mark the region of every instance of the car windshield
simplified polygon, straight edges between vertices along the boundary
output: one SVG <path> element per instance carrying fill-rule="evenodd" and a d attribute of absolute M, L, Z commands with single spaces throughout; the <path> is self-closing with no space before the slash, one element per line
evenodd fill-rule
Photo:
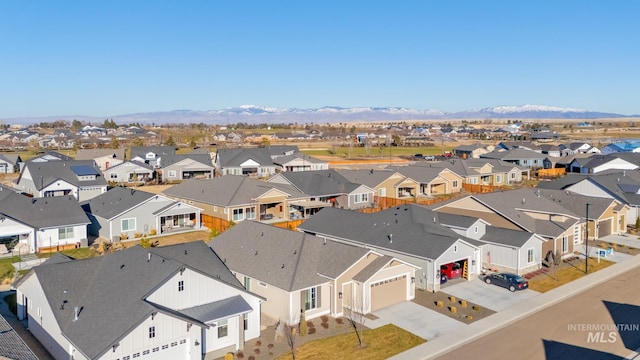
<path fill-rule="evenodd" d="M 520 276 L 515 276 L 514 279 L 518 282 L 523 282 L 525 281 L 524 278 L 523 278 Z"/>

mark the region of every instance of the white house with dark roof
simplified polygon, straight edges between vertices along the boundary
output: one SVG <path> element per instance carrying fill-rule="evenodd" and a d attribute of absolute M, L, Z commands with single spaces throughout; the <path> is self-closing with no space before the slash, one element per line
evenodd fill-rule
<path fill-rule="evenodd" d="M 8 174 L 15 173 L 19 171 L 19 165 L 22 161 L 20 156 L 18 155 L 0 154 L 0 174 Z"/>
<path fill-rule="evenodd" d="M 36 253 L 44 249 L 54 249 L 58 250 L 88 245 L 87 234 L 87 226 L 90 222 L 88 218 L 76 200 L 70 196 L 47 198 L 31 198 L 0 187 L 0 243 L 9 248 L 18 248 L 19 253 Z"/>
<path fill-rule="evenodd" d="M 312 235 L 248 221 L 236 225 L 208 243 L 247 289 L 268 299 L 262 304 L 262 315 L 274 322 L 280 320 L 293 324 L 299 322 L 301 311 L 307 320 L 323 315 L 342 316 L 345 307 L 365 314 L 393 304 L 414 299 L 415 289 L 412 282 L 415 277 L 416 267 L 391 256 L 386 256 L 367 248 L 323 239 Z"/>
<path fill-rule="evenodd" d="M 203 242 L 193 242 L 164 247 L 145 249 L 138 246 L 103 256 L 77 260 L 59 254 L 29 272 L 14 284 L 17 291 L 18 318 L 26 321 L 30 331 L 55 359 L 123 359 L 146 358 L 169 360 L 215 358 L 243 349 L 244 343 L 260 335 L 260 304 L 264 299 L 244 289 L 218 256 Z"/>
<path fill-rule="evenodd" d="M 262 148 L 219 148 L 214 161 L 217 174 L 222 175 L 240 175 L 251 176 L 261 178 L 266 178 L 275 174 L 277 166 L 274 164 L 269 152 Z"/>
<path fill-rule="evenodd" d="M 437 292 L 440 288 L 440 269 L 442 265 L 456 262 L 464 269 L 463 278 L 470 280 L 476 278 L 482 269 L 480 248 L 481 242 L 461 235 L 451 229 L 451 222 L 448 215 L 443 216 L 420 205 L 410 204 L 391 208 L 376 213 L 368 214 L 341 209 L 329 208 L 323 210 L 298 226 L 299 230 L 328 240 L 342 242 L 371 249 L 382 254 L 396 258 L 418 267 L 415 278 L 415 288 Z M 448 220 L 443 222 L 443 217 Z"/>
<path fill-rule="evenodd" d="M 82 207 L 91 220 L 88 231 L 90 235 L 99 236 L 117 243 L 121 239 L 139 237 L 143 235 L 154 235 L 165 234 L 173 232 L 200 229 L 200 209 L 195 206 L 168 198 L 162 195 L 142 191 L 130 188 L 114 187 L 105 193 L 82 203 Z"/>
<path fill-rule="evenodd" d="M 140 161 L 134 160 L 130 161 L 126 161 L 111 167 L 103 171 L 104 177 L 108 182 L 118 184 L 145 183 L 154 179 L 155 171 L 152 166 Z"/>
<path fill-rule="evenodd" d="M 57 161 L 35 162 L 30 161 L 26 162 L 22 172 L 16 182 L 16 188 L 24 192 L 31 194 L 36 197 L 45 197 L 64 196 L 71 195 L 79 201 L 87 200 L 107 191 L 107 182 L 100 170 L 94 161 L 90 160 L 86 161 L 74 160 L 69 161 L 59 160 Z"/>

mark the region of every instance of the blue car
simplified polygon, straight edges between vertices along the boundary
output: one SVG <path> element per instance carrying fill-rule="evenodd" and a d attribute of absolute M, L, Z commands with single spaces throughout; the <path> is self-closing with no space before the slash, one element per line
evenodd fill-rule
<path fill-rule="evenodd" d="M 516 274 L 510 273 L 493 273 L 485 276 L 484 281 L 488 284 L 494 284 L 508 289 L 512 292 L 515 292 L 517 290 L 523 290 L 528 288 L 528 283 L 525 279 L 520 276 Z"/>

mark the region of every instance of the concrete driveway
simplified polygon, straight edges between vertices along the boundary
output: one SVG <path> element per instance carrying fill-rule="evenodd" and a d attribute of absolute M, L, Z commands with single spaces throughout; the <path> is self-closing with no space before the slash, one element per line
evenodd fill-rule
<path fill-rule="evenodd" d="M 402 303 L 397 304 L 378 310 L 372 313 L 379 318 L 375 320 L 366 319 L 365 327 L 376 328 L 391 323 L 399 327 L 427 340 L 431 340 L 466 325 L 464 323 L 433 311 L 411 301 L 407 301 Z"/>
<path fill-rule="evenodd" d="M 620 262 L 632 257 L 632 255 L 617 252 L 613 251 L 614 253 L 600 257 L 609 261 L 616 262 Z M 593 259 L 598 258 L 598 254 L 596 251 L 604 249 L 591 246 L 590 245 L 589 249 L 589 256 Z M 580 253 L 580 257 L 584 259 L 584 256 L 586 249 L 584 245 L 580 245 L 575 247 L 575 251 L 576 250 Z"/>
<path fill-rule="evenodd" d="M 532 290 L 526 290 L 511 292 L 505 288 L 491 284 L 486 284 L 481 278 L 470 281 L 465 281 L 448 287 L 442 290 L 446 293 L 490 309 L 497 312 L 503 310 L 533 297 L 540 293 Z"/>
<path fill-rule="evenodd" d="M 629 247 L 640 248 L 640 238 L 636 235 L 625 234 L 619 235 L 613 234 L 599 238 L 599 240 L 624 245 Z"/>

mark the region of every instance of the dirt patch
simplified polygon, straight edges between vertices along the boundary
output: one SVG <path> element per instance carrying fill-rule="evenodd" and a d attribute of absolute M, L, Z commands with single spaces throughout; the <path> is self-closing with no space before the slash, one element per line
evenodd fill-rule
<path fill-rule="evenodd" d="M 170 235 L 153 237 L 149 238 L 151 242 L 154 246 L 164 246 L 177 244 L 201 240 L 207 242 L 209 238 L 209 231 L 198 230 L 197 231 L 193 231 L 178 233 Z M 125 248 L 137 245 L 141 242 L 138 240 L 134 241 L 121 242 Z"/>
<path fill-rule="evenodd" d="M 416 294 L 414 302 L 427 308 L 452 318 L 468 324 L 494 314 L 496 312 L 465 300 L 454 297 L 441 291 L 435 293 L 423 290 L 416 290 Z"/>
<path fill-rule="evenodd" d="M 640 254 L 640 249 L 632 247 L 626 246 L 627 245 L 613 243 L 600 240 L 590 240 L 588 245 L 591 247 L 595 246 L 604 249 L 612 248 L 614 252 L 627 254 L 630 255 L 636 255 Z"/>

